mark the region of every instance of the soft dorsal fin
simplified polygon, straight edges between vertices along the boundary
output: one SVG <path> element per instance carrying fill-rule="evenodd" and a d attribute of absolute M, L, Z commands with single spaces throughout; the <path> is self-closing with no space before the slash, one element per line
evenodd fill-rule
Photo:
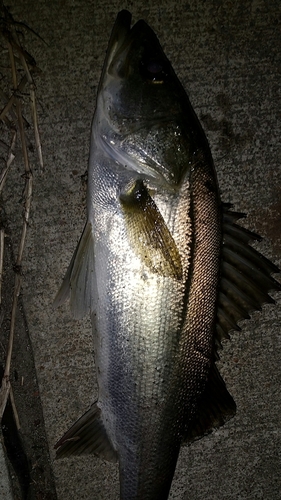
<path fill-rule="evenodd" d="M 57 449 L 56 458 L 63 458 L 73 455 L 94 454 L 110 462 L 116 462 L 118 459 L 117 453 L 113 447 L 107 434 L 101 418 L 101 411 L 95 402 L 88 411 L 79 418 L 74 424 L 55 445 L 55 449 Z"/>
<path fill-rule="evenodd" d="M 275 303 L 268 293 L 271 290 L 281 290 L 281 285 L 271 275 L 271 274 L 280 272 L 278 268 L 252 247 L 248 243 L 261 239 L 258 235 L 245 229 L 235 224 L 236 220 L 245 216 L 244 214 L 230 211 L 230 205 L 223 205 L 223 240 L 221 274 L 221 278 L 218 302 L 217 316 L 216 335 L 215 342 L 217 347 L 221 347 L 221 340 L 229 337 L 229 330 L 239 330 L 238 321 L 249 318 L 249 313 L 255 310 L 260 310 L 263 303 Z"/>
<path fill-rule="evenodd" d="M 189 443 L 208 434 L 213 430 L 225 424 L 230 418 L 234 417 L 236 410 L 236 405 L 232 397 L 229 393 L 223 380 L 214 362 L 213 363 L 205 389 L 199 401 L 197 412 L 193 420 L 194 424 L 189 427 L 183 441 Z"/>
<path fill-rule="evenodd" d="M 82 318 L 89 310 L 93 311 L 93 304 L 96 294 L 95 289 L 96 285 L 94 265 L 94 240 L 91 222 L 87 222 L 72 258 L 62 284 L 54 300 L 54 307 L 60 306 L 66 299 L 70 298 L 70 308 L 73 314 L 76 319 Z"/>

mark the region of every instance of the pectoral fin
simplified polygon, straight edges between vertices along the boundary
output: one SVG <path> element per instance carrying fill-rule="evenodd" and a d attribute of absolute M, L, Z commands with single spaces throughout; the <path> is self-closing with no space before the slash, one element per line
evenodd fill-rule
<path fill-rule="evenodd" d="M 142 180 L 138 180 L 134 184 L 127 192 L 121 193 L 120 198 L 125 217 L 129 239 L 135 252 L 151 271 L 168 276 L 178 279 L 182 279 L 182 268 L 180 255 L 175 242 L 157 206 L 149 194 Z"/>
<path fill-rule="evenodd" d="M 73 455 L 94 454 L 110 462 L 116 462 L 118 459 L 117 454 L 110 441 L 102 421 L 101 415 L 101 411 L 95 402 L 91 407 L 64 435 L 55 445 L 55 449 L 57 449 L 56 458 L 63 458 Z"/>

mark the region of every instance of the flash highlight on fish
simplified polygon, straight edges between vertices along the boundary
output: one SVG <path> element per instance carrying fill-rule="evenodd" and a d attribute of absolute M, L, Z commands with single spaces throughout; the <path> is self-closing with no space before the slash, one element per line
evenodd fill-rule
<path fill-rule="evenodd" d="M 124 9 L 117 16 L 110 39 L 99 85 L 92 130 L 88 175 L 87 222 L 55 301 L 57 307 L 69 298 L 74 317 L 79 318 L 90 312 L 92 318 L 95 359 L 98 383 L 98 399 L 56 444 L 57 457 L 85 454 L 93 454 L 110 461 L 119 461 L 121 500 L 164 500 L 168 498 L 180 447 L 210 432 L 235 416 L 236 405 L 216 367 L 221 340 L 229 337 L 229 331 L 240 329 L 237 323 L 266 302 L 274 302 L 267 292 L 281 289 L 280 285 L 271 275 L 279 272 L 278 268 L 248 244 L 260 238 L 235 223 L 245 214 L 233 212 L 230 206 L 221 202 L 214 165 L 206 136 L 183 88 L 163 51 L 153 30 L 141 19 L 131 28 L 131 14 Z"/>

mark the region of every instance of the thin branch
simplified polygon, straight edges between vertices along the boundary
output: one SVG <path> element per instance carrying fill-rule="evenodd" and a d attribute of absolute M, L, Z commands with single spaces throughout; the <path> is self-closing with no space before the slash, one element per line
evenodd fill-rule
<path fill-rule="evenodd" d="M 3 375 L 2 383 L 0 391 L 0 422 L 2 418 L 4 413 L 7 402 L 9 396 L 10 388 L 11 387 L 9 379 L 8 379 L 4 376 Z"/>
<path fill-rule="evenodd" d="M 30 88 L 31 105 L 34 129 L 35 136 L 35 140 L 37 151 L 38 156 L 41 169 L 41 172 L 44 168 L 42 150 L 39 132 L 37 111 L 36 98 L 34 88 Z"/>
<path fill-rule="evenodd" d="M 18 92 L 22 92 L 28 80 L 26 75 L 24 75 L 20 83 L 14 91 L 12 95 L 3 109 L 0 114 L 0 120 L 3 120 L 6 116 L 9 111 L 14 104 L 15 104 L 17 97 L 16 93 Z"/>
<path fill-rule="evenodd" d="M 9 339 L 7 351 L 6 361 L 4 375 L 2 380 L 2 384 L 0 392 L 0 419 L 2 418 L 5 408 L 9 394 L 11 386 L 10 381 L 10 373 L 11 361 L 13 345 L 15 326 L 16 314 L 18 299 L 21 287 L 21 276 L 18 274 L 16 274 L 15 279 L 13 302 L 12 308 L 10 330 Z"/>
<path fill-rule="evenodd" d="M 25 167 L 25 202 L 23 227 L 16 262 L 16 269 L 14 291 L 11 317 L 10 330 L 5 368 L 0 394 L 0 417 L 2 417 L 10 390 L 11 386 L 9 380 L 14 337 L 17 306 L 20 292 L 22 279 L 20 272 L 25 241 L 30 211 L 32 191 L 32 174 L 30 169 L 24 130 L 21 103 L 21 102 L 18 98 L 16 101 L 17 115 Z M 17 77 L 13 51 L 9 42 L 8 47 L 12 71 L 12 75 L 14 88 L 17 88 Z"/>
<path fill-rule="evenodd" d="M 13 17 L 7 8 L 3 5 L 5 17 L 8 20 L 10 20 L 10 24 L 11 23 L 16 26 L 21 26 L 23 27 L 32 33 L 41 40 L 48 46 L 49 46 L 45 40 L 35 31 L 31 28 L 25 23 L 23 22 L 15 21 Z"/>
<path fill-rule="evenodd" d="M 23 154 L 25 166 L 25 203 L 23 219 L 23 225 L 20 243 L 16 262 L 16 266 L 21 266 L 22 259 L 25 242 L 30 213 L 32 194 L 32 190 L 33 178 L 29 163 L 28 155 L 25 136 L 22 117 L 21 108 L 21 103 L 18 99 L 17 103 L 18 119 Z"/>
<path fill-rule="evenodd" d="M 15 156 L 13 152 L 15 148 L 16 138 L 17 135 L 16 130 L 13 130 L 13 132 L 11 144 L 9 151 L 8 157 L 5 168 L 3 168 L 3 169 L 0 176 L 0 195 L 2 191 L 5 183 L 5 182 L 9 169 L 15 157 Z"/>
<path fill-rule="evenodd" d="M 12 33 L 13 40 L 15 43 L 16 48 L 18 51 L 19 57 L 25 71 L 25 74 L 29 84 L 30 90 L 31 106 L 33 122 L 35 134 L 35 139 L 38 156 L 41 169 L 43 170 L 43 160 L 41 144 L 38 126 L 37 112 L 36 99 L 34 87 L 35 87 L 34 82 L 29 69 L 28 66 L 24 51 L 20 50 L 20 44 L 16 32 L 13 28 Z M 35 60 L 32 66 L 36 67 Z"/>
<path fill-rule="evenodd" d="M 17 429 L 20 430 L 21 427 L 19 417 L 16 406 L 13 391 L 12 386 L 10 386 L 10 391 L 9 396 L 10 394 L 10 399 L 13 411 L 13 413 Z"/>
<path fill-rule="evenodd" d="M 43 170 L 43 163 L 42 152 L 39 134 L 36 104 L 35 87 L 34 81 L 31 73 L 40 71 L 37 67 L 34 59 L 21 45 L 15 29 L 15 23 L 11 15 L 5 9 L 5 16 L 6 24 L 1 30 L 2 35 L 6 38 L 11 67 L 13 87 L 13 93 L 5 106 L 0 113 L 0 119 L 8 126 L 12 133 L 12 137 L 7 159 L 6 164 L 0 176 L 0 194 L 1 194 L 9 169 L 13 161 L 17 133 L 7 115 L 11 113 L 14 121 L 19 130 L 19 134 L 21 141 L 25 172 L 24 204 L 23 223 L 15 266 L 15 279 L 9 335 L 4 374 L 0 391 L 0 419 L 2 419 L 9 393 L 18 429 L 20 425 L 10 382 L 10 374 L 12 354 L 15 330 L 17 305 L 22 283 L 22 277 L 21 268 L 30 214 L 33 182 L 33 178 L 28 156 L 28 151 L 25 134 L 24 119 L 22 112 L 22 103 L 19 97 L 27 83 L 29 84 L 29 90 L 31 105 L 32 120 L 34 125 L 35 139 L 39 160 L 40 166 Z M 0 304 L 1 302 L 1 282 L 3 271 L 4 239 L 4 229 L 0 229 Z M 25 74 L 18 84 L 17 67 L 20 63 L 24 69 Z"/>
<path fill-rule="evenodd" d="M 4 252 L 5 233 L 5 231 L 6 230 L 2 229 L 0 231 L 0 305 L 2 302 L 2 284 L 3 270 Z"/>

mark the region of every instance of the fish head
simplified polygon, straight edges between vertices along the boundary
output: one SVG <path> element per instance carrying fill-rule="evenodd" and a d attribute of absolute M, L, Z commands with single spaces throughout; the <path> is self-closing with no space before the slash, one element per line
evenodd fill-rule
<path fill-rule="evenodd" d="M 154 32 L 142 19 L 131 28 L 131 13 L 122 10 L 117 17 L 110 40 L 98 92 L 95 133 L 95 139 L 120 164 L 144 177 L 153 179 L 159 183 L 175 188 L 179 186 L 190 170 L 199 147 L 197 138 L 202 136 L 202 130 L 182 86 L 179 81 Z"/>

